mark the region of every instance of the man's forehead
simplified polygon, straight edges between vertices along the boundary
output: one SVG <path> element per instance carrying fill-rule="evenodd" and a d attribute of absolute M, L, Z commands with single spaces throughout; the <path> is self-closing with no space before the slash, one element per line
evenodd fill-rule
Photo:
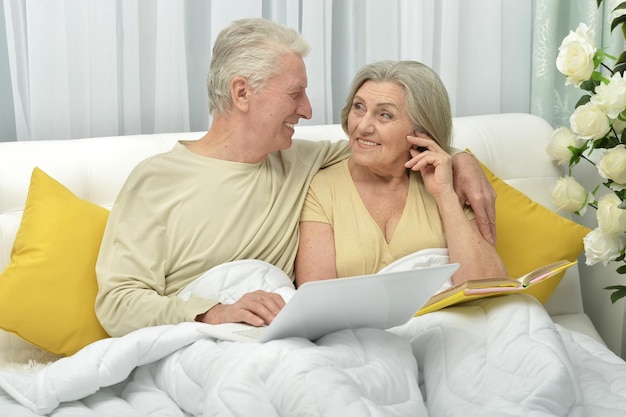
<path fill-rule="evenodd" d="M 267 86 L 271 86 L 276 89 L 292 92 L 303 91 L 307 88 L 308 85 L 306 75 L 302 78 L 303 77 L 296 77 L 292 75 L 286 74 L 277 73 L 268 80 Z"/>

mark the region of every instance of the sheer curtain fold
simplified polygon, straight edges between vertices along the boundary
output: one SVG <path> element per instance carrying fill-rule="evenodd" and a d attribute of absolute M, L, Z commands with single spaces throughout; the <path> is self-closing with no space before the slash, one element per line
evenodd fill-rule
<path fill-rule="evenodd" d="M 300 31 L 312 46 L 310 53 L 305 59 L 309 84 L 308 95 L 312 105 L 313 113 L 311 120 L 302 122 L 302 124 L 323 124 L 333 120 L 334 112 L 332 97 L 333 92 L 332 63 L 333 58 L 331 54 L 333 42 L 332 13 L 332 0 L 303 0 L 301 11 L 306 10 L 306 18 L 301 18 L 301 13 L 294 13 L 298 18 L 297 22 L 300 26 Z"/>
<path fill-rule="evenodd" d="M 118 128 L 119 134 L 137 134 L 142 133 L 142 125 L 140 109 L 143 101 L 141 97 L 140 47 L 140 27 L 136 24 L 139 20 L 139 8 L 137 0 L 119 0 L 118 5 L 116 23 L 116 29 L 117 47 L 119 51 L 117 63 L 118 84 L 116 89 L 119 93 L 119 102 L 118 113 L 119 123 Z"/>
<path fill-rule="evenodd" d="M 29 89 L 30 85 L 27 71 L 18 71 L 18 68 L 27 68 L 28 64 L 27 43 L 25 21 L 25 5 L 19 2 L 4 2 L 4 11 L 7 47 L 6 50 L 6 59 L 11 86 L 12 103 L 8 100 L 1 102 L 5 108 L 4 114 L 9 117 L 12 115 L 15 122 L 15 130 L 16 138 L 30 138 L 30 110 L 30 96 Z"/>
<path fill-rule="evenodd" d="M 156 30 L 156 50 L 154 64 L 155 71 L 154 86 L 155 119 L 154 126 L 154 131 L 189 131 L 189 104 L 187 90 L 186 52 L 185 48 L 184 19 L 184 3 L 159 0 L 155 3 L 157 7 Z"/>
<path fill-rule="evenodd" d="M 527 56 L 510 53 L 511 46 L 530 45 L 530 26 L 514 34 L 501 22 L 511 8 L 517 13 L 530 16 L 531 4 L 501 0 L 243 0 L 222 1 L 212 0 L 119 0 L 103 2 L 96 0 L 3 0 L 4 21 L 0 27 L 6 34 L 6 52 L 0 47 L 0 60 L 6 62 L 10 77 L 10 99 L 0 100 L 4 118 L 11 118 L 9 125 L 15 126 L 15 140 L 28 140 L 85 137 L 173 131 L 205 131 L 209 124 L 205 78 L 210 60 L 211 46 L 220 30 L 234 19 L 246 17 L 263 17 L 289 26 L 303 33 L 313 48 L 306 60 L 309 78 L 309 92 L 314 114 L 308 124 L 338 122 L 341 107 L 353 76 L 362 65 L 381 59 L 411 59 L 421 61 L 435 69 L 447 85 L 455 116 L 506 111 L 527 111 L 529 107 L 530 73 Z M 514 90 L 504 79 L 507 66 L 518 68 Z"/>

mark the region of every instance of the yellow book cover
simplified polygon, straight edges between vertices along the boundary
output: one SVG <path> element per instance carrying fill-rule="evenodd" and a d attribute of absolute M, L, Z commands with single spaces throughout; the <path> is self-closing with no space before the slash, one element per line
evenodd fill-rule
<path fill-rule="evenodd" d="M 451 306 L 482 298 L 501 295 L 523 292 L 533 296 L 541 302 L 545 303 L 560 281 L 566 269 L 576 264 L 577 261 L 561 260 L 536 269 L 518 278 L 512 278 L 508 277 L 471 280 L 451 287 L 434 295 L 415 315 L 418 316 Z"/>

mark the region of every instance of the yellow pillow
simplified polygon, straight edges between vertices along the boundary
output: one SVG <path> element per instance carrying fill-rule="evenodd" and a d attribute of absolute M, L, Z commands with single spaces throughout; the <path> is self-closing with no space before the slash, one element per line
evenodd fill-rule
<path fill-rule="evenodd" d="M 14 333 L 33 344 L 55 354 L 70 355 L 92 342 L 109 336 L 97 321 L 94 308 L 97 285 L 95 273 L 95 264 L 109 211 L 80 198 L 36 167 L 33 171 L 23 215 L 11 253 L 10 263 L 0 276 L 0 328 Z"/>
<path fill-rule="evenodd" d="M 497 193 L 496 206 L 496 232 L 497 236 L 496 249 L 507 269 L 509 276 L 516 278 L 544 265 L 564 259 L 574 262 L 583 251 L 583 237 L 589 233 L 590 229 L 558 214 L 535 202 L 528 197 L 493 174 L 482 162 L 481 167 Z M 536 297 L 540 302 L 545 303 L 557 287 L 565 272 L 563 272 L 551 279 L 538 283 L 526 292 Z"/>

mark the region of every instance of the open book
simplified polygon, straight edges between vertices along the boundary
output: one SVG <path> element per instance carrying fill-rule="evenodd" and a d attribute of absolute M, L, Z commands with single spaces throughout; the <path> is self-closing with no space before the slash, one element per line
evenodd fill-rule
<path fill-rule="evenodd" d="M 418 316 L 447 307 L 486 297 L 523 292 L 532 295 L 544 304 L 560 281 L 566 269 L 577 263 L 577 261 L 560 260 L 560 261 L 540 267 L 518 278 L 494 278 L 471 280 L 451 287 L 432 296 L 429 300 L 415 315 Z"/>

